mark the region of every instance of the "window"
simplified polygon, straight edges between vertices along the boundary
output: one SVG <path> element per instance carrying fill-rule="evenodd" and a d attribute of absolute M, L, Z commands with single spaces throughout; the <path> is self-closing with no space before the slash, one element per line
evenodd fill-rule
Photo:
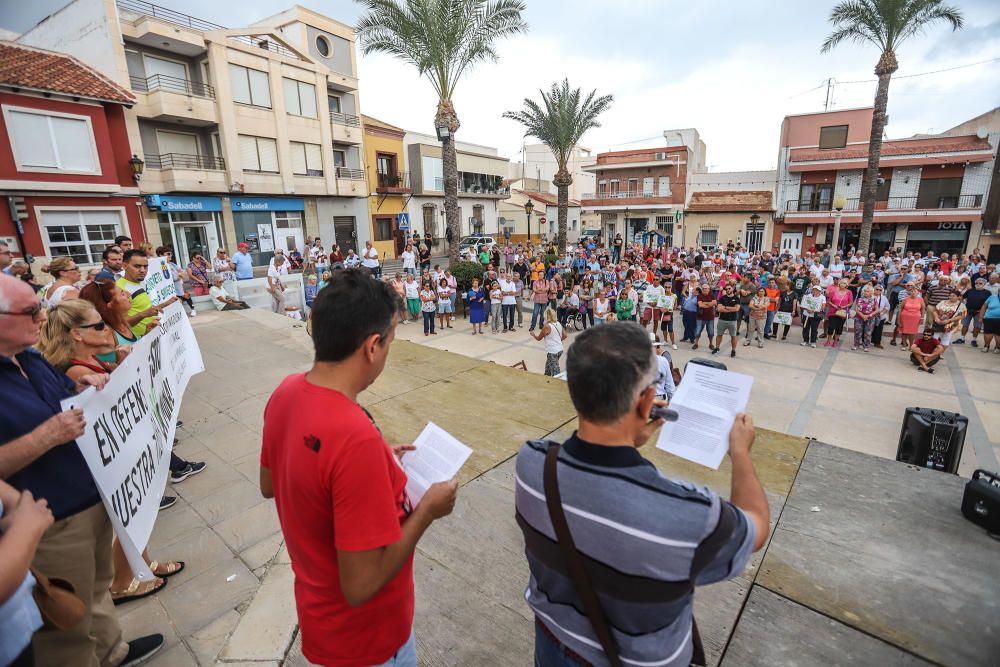
<path fill-rule="evenodd" d="M 701 229 L 699 236 L 699 244 L 702 249 L 708 251 L 714 250 L 717 244 L 718 233 L 718 229 Z"/>
<path fill-rule="evenodd" d="M 156 130 L 157 145 L 160 155 L 174 154 L 196 156 L 200 155 L 199 143 L 197 135 L 193 134 L 161 130 Z"/>
<path fill-rule="evenodd" d="M 800 186 L 800 194 L 797 211 L 827 211 L 832 210 L 833 195 L 834 191 L 833 185 L 823 185 L 805 184 Z"/>
<path fill-rule="evenodd" d="M 961 189 L 962 177 L 935 179 L 921 178 L 917 197 L 916 208 L 920 209 L 957 208 Z"/>
<path fill-rule="evenodd" d="M 168 77 L 182 81 L 188 80 L 187 67 L 183 62 L 156 57 L 143 53 L 144 67 L 147 79 L 155 76 Z M 179 83 L 179 81 L 171 81 L 171 83 Z M 150 84 L 156 83 L 154 79 Z"/>
<path fill-rule="evenodd" d="M 598 188 L 597 192 L 600 197 L 606 194 L 607 188 L 607 180 L 600 180 L 598 183 Z"/>
<path fill-rule="evenodd" d="M 273 214 L 274 224 L 276 228 L 283 229 L 294 229 L 302 227 L 302 213 L 298 211 L 278 211 Z"/>
<path fill-rule="evenodd" d="M 847 141 L 848 125 L 831 126 L 822 127 L 820 131 L 819 146 L 820 149 L 828 149 L 845 148 Z"/>
<path fill-rule="evenodd" d="M 669 236 L 672 234 L 673 214 L 668 216 L 656 216 L 655 221 L 657 231 L 663 232 Z"/>
<path fill-rule="evenodd" d="M 329 111 L 333 113 L 341 113 L 342 109 L 341 98 L 335 95 L 328 95 L 328 101 Z"/>
<path fill-rule="evenodd" d="M 398 185 L 398 176 L 396 166 L 397 157 L 395 154 L 381 153 L 377 153 L 376 158 L 376 164 L 379 186 L 385 185 L 392 186 Z"/>
<path fill-rule="evenodd" d="M 425 230 L 429 231 L 435 229 L 435 207 L 432 205 L 423 205 L 422 212 L 423 226 Z M 433 233 L 432 231 L 432 236 L 436 236 Z"/>
<path fill-rule="evenodd" d="M 335 167 L 346 167 L 346 151 L 342 149 L 333 149 L 333 158 Z"/>
<path fill-rule="evenodd" d="M 229 68 L 234 102 L 238 103 L 269 108 L 271 104 L 268 76 L 266 72 L 248 68 L 230 63 Z"/>
<path fill-rule="evenodd" d="M 393 218 L 390 216 L 381 216 L 373 218 L 374 236 L 374 241 L 389 241 L 393 240 Z"/>
<path fill-rule="evenodd" d="M 100 170 L 90 117 L 50 112 L 41 112 L 4 106 L 3 112 L 15 159 L 16 166 L 19 171 L 60 171 L 76 173 L 100 174 Z"/>
<path fill-rule="evenodd" d="M 628 195 L 632 196 L 638 193 L 638 178 L 628 178 Z"/>
<path fill-rule="evenodd" d="M 325 58 L 330 56 L 331 50 L 330 42 L 324 35 L 317 35 L 315 41 L 316 49 L 321 56 Z"/>
<path fill-rule="evenodd" d="M 664 197 L 671 196 L 670 180 L 669 176 L 660 176 L 658 180 L 658 192 L 659 196 Z"/>
<path fill-rule="evenodd" d="M 277 148 L 275 139 L 245 135 L 239 135 L 239 143 L 242 171 L 277 173 L 279 170 L 277 154 Z"/>
<path fill-rule="evenodd" d="M 290 142 L 290 148 L 292 168 L 292 173 L 298 175 L 319 176 L 323 176 L 321 149 L 320 145 L 316 144 L 296 142 Z"/>
<path fill-rule="evenodd" d="M 881 185 L 877 184 L 876 195 L 876 201 L 888 202 L 891 185 L 891 179 L 884 179 Z"/>
<path fill-rule="evenodd" d="M 287 78 L 283 78 L 283 82 L 286 110 L 290 114 L 313 118 L 317 117 L 315 85 Z"/>
<path fill-rule="evenodd" d="M 573 219 L 571 223 L 571 229 L 572 231 L 576 231 L 577 229 L 577 220 Z"/>
<path fill-rule="evenodd" d="M 58 210 L 43 210 L 41 214 L 43 231 L 49 256 L 70 256 L 79 264 L 100 264 L 102 251 L 112 245 L 116 236 L 120 234 L 121 222 L 121 213 L 117 210 L 76 211 Z"/>
<path fill-rule="evenodd" d="M 612 197 L 618 195 L 619 191 L 619 179 L 611 179 L 610 184 L 610 193 Z"/>
<path fill-rule="evenodd" d="M 654 181 L 653 177 L 643 177 L 643 196 L 654 196 Z"/>
<path fill-rule="evenodd" d="M 431 191 L 443 191 L 444 187 L 443 170 L 443 163 L 441 158 L 424 155 L 421 158 L 423 189 Z"/>

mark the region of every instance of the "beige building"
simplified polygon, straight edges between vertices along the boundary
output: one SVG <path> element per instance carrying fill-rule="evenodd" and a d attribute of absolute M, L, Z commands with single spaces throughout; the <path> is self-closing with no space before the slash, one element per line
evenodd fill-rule
<path fill-rule="evenodd" d="M 771 243 L 774 226 L 774 206 L 775 170 L 733 172 L 703 172 L 690 174 L 683 230 L 683 239 L 678 241 L 680 245 L 708 249 L 729 244 L 741 245 L 753 252 L 772 250 Z"/>
<path fill-rule="evenodd" d="M 555 240 L 558 234 L 558 196 L 549 192 L 543 179 L 539 191 L 520 189 L 521 181 L 512 182 L 510 197 L 500 204 L 501 226 L 502 234 L 509 234 L 510 239 L 515 242 L 529 240 Z M 574 244 L 583 230 L 581 216 L 580 202 L 570 198 L 567 214 L 567 241 Z M 530 225 L 525 207 L 529 200 L 532 205 Z M 529 179 L 529 186 L 535 183 L 535 179 Z"/>
<path fill-rule="evenodd" d="M 350 26 L 298 6 L 244 28 L 228 28 L 138 0 L 75 0 L 18 38 L 22 43 L 70 52 L 133 92 L 139 101 L 125 116 L 132 149 L 146 163 L 139 187 L 145 197 L 143 211 L 150 242 L 174 246 L 183 262 L 197 251 L 213 257 L 218 246 L 233 252 L 238 242 L 250 244 L 256 265 L 266 264 L 276 247 L 305 250 L 305 236 L 322 236 L 325 246 L 360 247 L 370 236 L 359 108 L 354 33 Z"/>

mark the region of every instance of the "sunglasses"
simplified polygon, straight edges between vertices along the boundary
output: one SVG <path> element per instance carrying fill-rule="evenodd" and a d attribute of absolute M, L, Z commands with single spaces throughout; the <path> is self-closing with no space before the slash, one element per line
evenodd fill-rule
<path fill-rule="evenodd" d="M 107 325 L 105 321 L 101 321 L 91 324 L 81 325 L 76 328 L 83 329 L 92 329 L 99 332 L 104 331 Z"/>
<path fill-rule="evenodd" d="M 34 321 L 42 311 L 43 307 L 41 303 L 37 303 L 29 310 L 17 312 L 15 311 L 0 311 L 0 315 L 21 316 L 30 316 Z"/>

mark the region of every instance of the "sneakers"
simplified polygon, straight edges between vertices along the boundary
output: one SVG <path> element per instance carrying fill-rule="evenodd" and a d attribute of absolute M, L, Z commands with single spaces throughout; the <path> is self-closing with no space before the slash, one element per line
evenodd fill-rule
<path fill-rule="evenodd" d="M 678 350 L 678 347 L 676 343 L 675 343 L 671 345 L 673 350 Z"/>
<path fill-rule="evenodd" d="M 186 466 L 182 469 L 177 471 L 171 471 L 170 476 L 170 481 L 173 483 L 179 483 L 191 476 L 200 473 L 205 469 L 207 464 L 203 462 L 188 462 Z"/>
<path fill-rule="evenodd" d="M 736 350 L 732 348 L 730 357 L 735 358 L 736 356 Z"/>
<path fill-rule="evenodd" d="M 830 339 L 827 339 L 824 344 L 824 347 L 830 347 L 831 343 Z"/>
<path fill-rule="evenodd" d="M 196 317 L 197 313 L 197 311 L 193 309 L 192 309 L 190 313 L 189 312 L 189 317 L 192 318 Z"/>
<path fill-rule="evenodd" d="M 163 635 L 159 634 L 153 634 L 137 638 L 128 643 L 128 653 L 120 665 L 120 667 L 130 667 L 141 664 L 158 652 L 162 648 L 164 641 Z"/>
<path fill-rule="evenodd" d="M 812 348 L 817 348 L 817 344 L 815 343 L 811 343 L 810 346 Z"/>
<path fill-rule="evenodd" d="M 750 339 L 748 337 L 744 342 L 744 346 L 749 346 L 751 343 Z"/>
<path fill-rule="evenodd" d="M 763 349 L 764 346 L 762 341 L 758 339 L 757 342 L 757 344 L 758 348 Z"/>
<path fill-rule="evenodd" d="M 177 498 L 173 496 L 168 496 L 164 495 L 161 499 L 159 506 L 159 510 L 163 510 L 168 508 L 172 506 L 177 503 Z"/>
<path fill-rule="evenodd" d="M 966 342 L 965 341 L 964 337 L 961 337 L 954 341 L 954 344 L 963 344 Z"/>
<path fill-rule="evenodd" d="M 720 348 L 716 347 L 717 348 L 713 348 L 711 354 L 714 355 L 718 354 L 720 352 Z"/>
<path fill-rule="evenodd" d="M 973 339 L 970 343 L 971 347 L 978 347 L 978 343 L 976 339 Z"/>
<path fill-rule="evenodd" d="M 808 344 L 807 342 L 803 342 L 799 345 L 804 347 L 808 346 Z"/>

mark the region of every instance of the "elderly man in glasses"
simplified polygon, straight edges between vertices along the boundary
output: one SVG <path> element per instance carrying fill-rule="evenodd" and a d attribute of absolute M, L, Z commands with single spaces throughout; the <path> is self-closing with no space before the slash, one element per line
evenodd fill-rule
<path fill-rule="evenodd" d="M 85 422 L 81 410 L 62 411 L 59 402 L 88 386 L 104 387 L 108 375 L 85 375 L 76 383 L 47 363 L 32 347 L 38 343 L 40 326 L 47 318 L 35 293 L 25 282 L 0 274 L 0 405 L 0 476 L 19 492 L 17 497 L 2 499 L 5 507 L 15 508 L 23 491 L 46 500 L 56 522 L 41 539 L 32 564 L 47 576 L 69 580 L 87 608 L 83 620 L 68 630 L 42 630 L 32 639 L 36 664 L 67 665 L 130 664 L 155 653 L 163 644 L 163 635 L 155 634 L 125 643 L 108 590 L 113 576 L 111 523 L 85 461 L 74 440 L 84 432 Z"/>

